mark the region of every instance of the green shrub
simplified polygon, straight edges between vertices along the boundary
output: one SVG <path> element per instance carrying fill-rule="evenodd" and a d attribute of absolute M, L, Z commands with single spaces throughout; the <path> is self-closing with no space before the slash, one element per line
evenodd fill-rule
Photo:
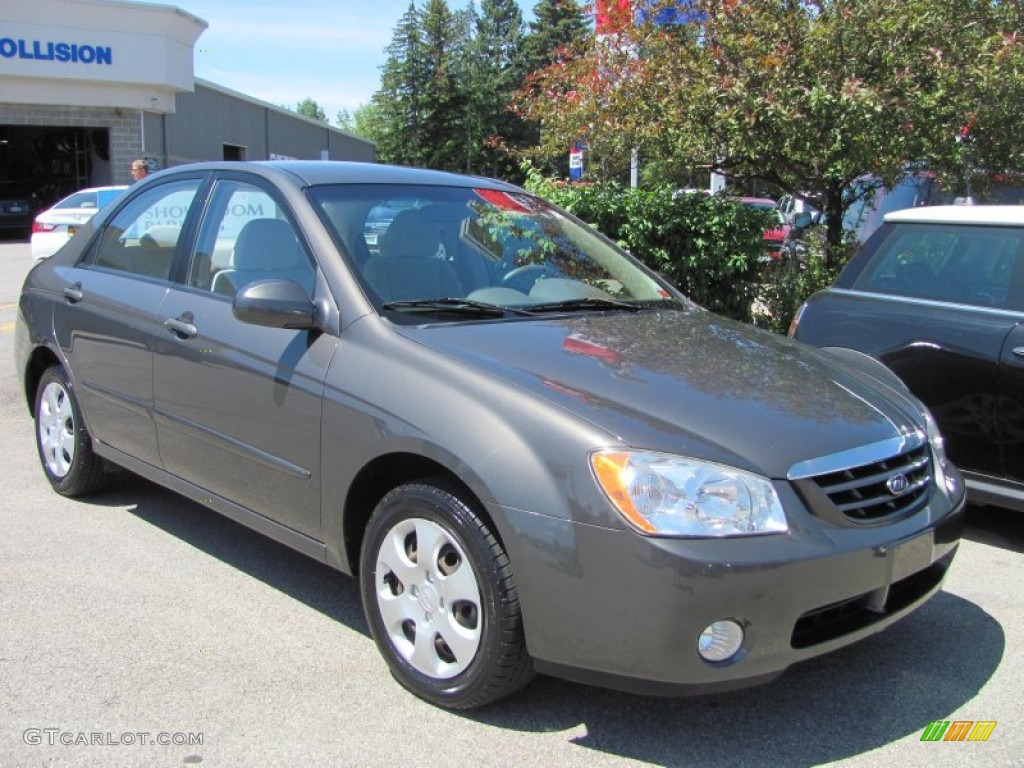
<path fill-rule="evenodd" d="M 830 266 L 826 263 L 824 229 L 818 227 L 807 232 L 802 241 L 807 250 L 798 264 L 794 262 L 775 266 L 764 273 L 758 294 L 753 321 L 755 325 L 782 334 L 786 333 L 797 310 L 810 295 L 831 285 L 848 259 L 843 257 L 838 265 Z"/>
<path fill-rule="evenodd" d="M 631 253 L 652 269 L 659 272 L 697 303 L 714 312 L 745 322 L 751 322 L 751 307 L 757 291 L 758 259 L 764 252 L 762 234 L 767 222 L 765 214 L 726 199 L 695 194 L 676 194 L 671 187 L 643 190 L 626 188 L 616 183 L 565 186 L 554 183 L 534 172 L 529 174 L 526 187 L 590 224 Z"/>

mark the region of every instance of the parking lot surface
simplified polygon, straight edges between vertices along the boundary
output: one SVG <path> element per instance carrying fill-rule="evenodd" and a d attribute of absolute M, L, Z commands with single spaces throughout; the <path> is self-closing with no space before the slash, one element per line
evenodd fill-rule
<path fill-rule="evenodd" d="M 451 714 L 416 700 L 391 680 L 364 624 L 357 583 L 174 494 L 126 474 L 111 492 L 75 502 L 52 493 L 37 463 L 32 424 L 13 369 L 13 328 L 18 290 L 30 263 L 27 242 L 0 242 L 0 433 L 5 459 L 0 500 L 0 640 L 0 766 L 314 766 L 671 766 L 952 765 L 1020 766 L 1024 739 L 1024 516 L 996 509 L 971 509 L 968 533 L 942 593 L 909 619 L 855 646 L 792 668 L 774 684 L 735 693 L 687 699 L 643 698 L 542 678 L 521 694 L 477 713 Z M 921 736 L 932 721 L 985 721 L 997 723 L 985 742 L 922 742 Z"/>

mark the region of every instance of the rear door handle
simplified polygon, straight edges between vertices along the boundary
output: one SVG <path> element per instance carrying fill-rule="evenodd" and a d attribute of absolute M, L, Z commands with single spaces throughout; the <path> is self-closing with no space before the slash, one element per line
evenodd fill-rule
<path fill-rule="evenodd" d="M 69 303 L 73 304 L 82 301 L 84 295 L 81 289 L 81 282 L 76 282 L 76 283 L 63 289 L 63 293 Z"/>
<path fill-rule="evenodd" d="M 198 328 L 191 322 L 193 318 L 191 313 L 185 313 L 179 319 L 169 318 L 164 321 L 165 327 L 182 338 L 195 338 L 198 334 Z"/>
<path fill-rule="evenodd" d="M 1014 355 L 1020 357 L 1024 357 L 1024 346 L 1020 346 L 1019 347 L 1015 347 L 1012 351 Z"/>

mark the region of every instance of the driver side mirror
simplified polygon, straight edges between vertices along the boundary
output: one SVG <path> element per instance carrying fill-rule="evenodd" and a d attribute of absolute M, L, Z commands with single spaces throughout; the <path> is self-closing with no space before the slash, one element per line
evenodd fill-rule
<path fill-rule="evenodd" d="M 268 279 L 250 283 L 242 287 L 235 295 L 232 307 L 233 315 L 242 322 L 268 327 L 303 330 L 317 329 L 316 308 L 309 294 L 294 281 L 285 279 Z"/>

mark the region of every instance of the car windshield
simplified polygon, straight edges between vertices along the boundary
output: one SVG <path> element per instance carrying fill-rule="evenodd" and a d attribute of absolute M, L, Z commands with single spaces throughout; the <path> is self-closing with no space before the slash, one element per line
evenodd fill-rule
<path fill-rule="evenodd" d="M 381 185 L 336 185 L 312 188 L 308 193 L 340 246 L 356 268 L 368 293 L 380 309 L 394 313 L 462 314 L 469 317 L 487 316 L 480 307 L 509 308 L 508 317 L 556 311 L 630 311 L 649 306 L 681 306 L 669 289 L 609 241 L 546 202 L 527 193 L 481 188 Z"/>

